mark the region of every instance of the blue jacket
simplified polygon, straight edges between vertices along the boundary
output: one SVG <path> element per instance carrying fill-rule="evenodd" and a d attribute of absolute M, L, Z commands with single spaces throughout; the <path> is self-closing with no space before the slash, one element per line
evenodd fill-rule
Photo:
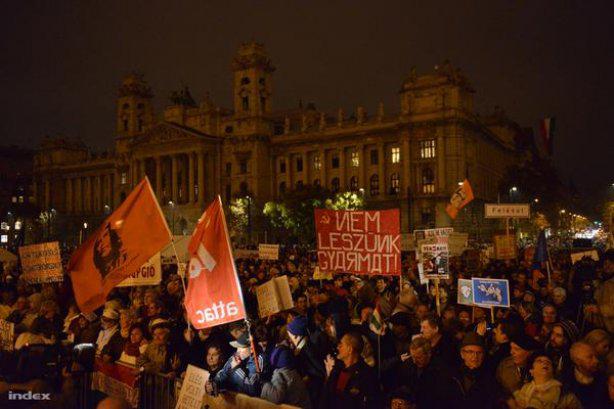
<path fill-rule="evenodd" d="M 234 358 L 234 355 L 229 358 L 222 369 L 216 375 L 213 381 L 217 384 L 220 389 L 226 389 L 253 396 L 260 396 L 262 379 L 268 374 L 269 370 L 268 364 L 262 354 L 258 354 L 258 361 L 261 369 L 261 373 L 257 373 L 253 355 L 252 355 L 234 368 L 231 365 Z"/>

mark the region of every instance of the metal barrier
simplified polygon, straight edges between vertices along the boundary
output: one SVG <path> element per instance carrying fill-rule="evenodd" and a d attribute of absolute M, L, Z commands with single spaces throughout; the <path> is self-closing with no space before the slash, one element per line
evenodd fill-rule
<path fill-rule="evenodd" d="M 174 409 L 175 407 L 177 397 L 175 379 L 173 378 L 169 378 L 159 374 L 155 374 L 141 373 L 138 381 L 139 397 L 139 402 L 138 407 L 141 409 Z"/>
<path fill-rule="evenodd" d="M 73 388 L 75 399 L 75 408 L 89 408 L 93 406 L 93 398 L 91 385 L 92 381 L 92 372 L 80 372 L 78 373 L 73 373 L 72 378 L 73 384 Z"/>

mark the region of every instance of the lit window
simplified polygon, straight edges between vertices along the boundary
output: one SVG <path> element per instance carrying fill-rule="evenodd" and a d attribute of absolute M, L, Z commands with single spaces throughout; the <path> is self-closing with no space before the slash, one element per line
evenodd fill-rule
<path fill-rule="evenodd" d="M 320 156 L 319 155 L 315 155 L 313 159 L 313 166 L 314 170 L 320 170 L 322 165 Z"/>
<path fill-rule="evenodd" d="M 286 164 L 285 160 L 280 160 L 280 173 L 285 173 L 286 171 Z"/>
<path fill-rule="evenodd" d="M 373 174 L 370 178 L 370 194 L 371 196 L 375 196 L 379 195 L 379 178 L 377 174 Z"/>
<path fill-rule="evenodd" d="M 337 193 L 340 189 L 340 183 L 339 178 L 336 177 L 331 180 L 331 189 L 333 193 Z"/>
<path fill-rule="evenodd" d="M 424 168 L 422 171 L 422 193 L 427 194 L 433 194 L 435 191 L 434 179 L 434 175 L 432 169 L 428 168 Z"/>
<path fill-rule="evenodd" d="M 433 158 L 436 156 L 435 144 L 435 140 L 434 139 L 430 139 L 428 140 L 423 140 L 419 142 L 420 144 L 420 158 L 424 159 Z"/>
<path fill-rule="evenodd" d="M 393 194 L 398 194 L 400 191 L 400 177 L 398 173 L 393 173 L 390 177 L 390 193 Z"/>
<path fill-rule="evenodd" d="M 356 176 L 352 176 L 350 179 L 350 186 L 349 186 L 351 191 L 358 191 L 358 179 Z"/>
<path fill-rule="evenodd" d="M 125 172 L 121 172 L 120 177 L 120 183 L 123 185 L 127 184 L 127 172 L 123 171 Z"/>
<path fill-rule="evenodd" d="M 400 161 L 400 147 L 392 147 L 391 150 L 391 162 L 394 163 L 399 163 Z"/>
<path fill-rule="evenodd" d="M 302 158 L 298 157 L 296 161 L 296 171 L 298 172 L 302 172 L 303 170 L 303 162 Z"/>
<path fill-rule="evenodd" d="M 14 196 L 12 198 L 12 203 L 17 203 L 17 198 L 18 197 Z"/>
<path fill-rule="evenodd" d="M 379 161 L 379 155 L 378 150 L 374 149 L 370 151 L 370 164 L 373 165 L 377 165 Z"/>
<path fill-rule="evenodd" d="M 351 152 L 351 163 L 352 167 L 359 167 L 360 162 L 359 158 L 359 154 L 357 150 Z"/>
<path fill-rule="evenodd" d="M 24 203 L 24 196 L 19 196 L 18 198 L 18 202 L 20 203 Z"/>

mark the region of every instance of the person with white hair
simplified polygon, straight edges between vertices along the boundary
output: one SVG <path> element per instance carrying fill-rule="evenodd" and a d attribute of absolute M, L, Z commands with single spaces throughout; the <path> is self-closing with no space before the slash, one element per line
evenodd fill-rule
<path fill-rule="evenodd" d="M 116 309 L 105 308 L 101 318 L 101 329 L 96 342 L 97 352 L 101 354 L 104 362 L 109 363 L 117 361 L 121 355 L 124 343 L 124 339 L 122 338 L 119 326 L 119 314 Z"/>

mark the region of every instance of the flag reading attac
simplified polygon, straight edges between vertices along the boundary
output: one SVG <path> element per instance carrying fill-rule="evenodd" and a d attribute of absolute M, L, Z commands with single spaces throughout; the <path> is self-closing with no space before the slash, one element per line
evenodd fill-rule
<path fill-rule="evenodd" d="M 185 305 L 189 320 L 196 329 L 208 328 L 246 318 L 243 298 L 232 254 L 220 196 L 208 207 L 199 220 L 190 241 L 188 248 L 190 259 L 188 270 L 188 285 L 185 300 Z"/>
<path fill-rule="evenodd" d="M 450 203 L 446 207 L 446 211 L 451 218 L 454 219 L 456 218 L 460 210 L 474 199 L 473 191 L 469 182 L 466 178 L 458 187 L 452 195 L 450 199 Z"/>
<path fill-rule="evenodd" d="M 138 269 L 149 259 L 170 242 L 171 234 L 148 180 L 146 177 L 134 189 L 123 202 L 102 224 L 72 255 L 68 267 L 74 290 L 77 303 L 82 312 L 88 313 L 103 305 L 108 294 L 114 287 Z"/>

